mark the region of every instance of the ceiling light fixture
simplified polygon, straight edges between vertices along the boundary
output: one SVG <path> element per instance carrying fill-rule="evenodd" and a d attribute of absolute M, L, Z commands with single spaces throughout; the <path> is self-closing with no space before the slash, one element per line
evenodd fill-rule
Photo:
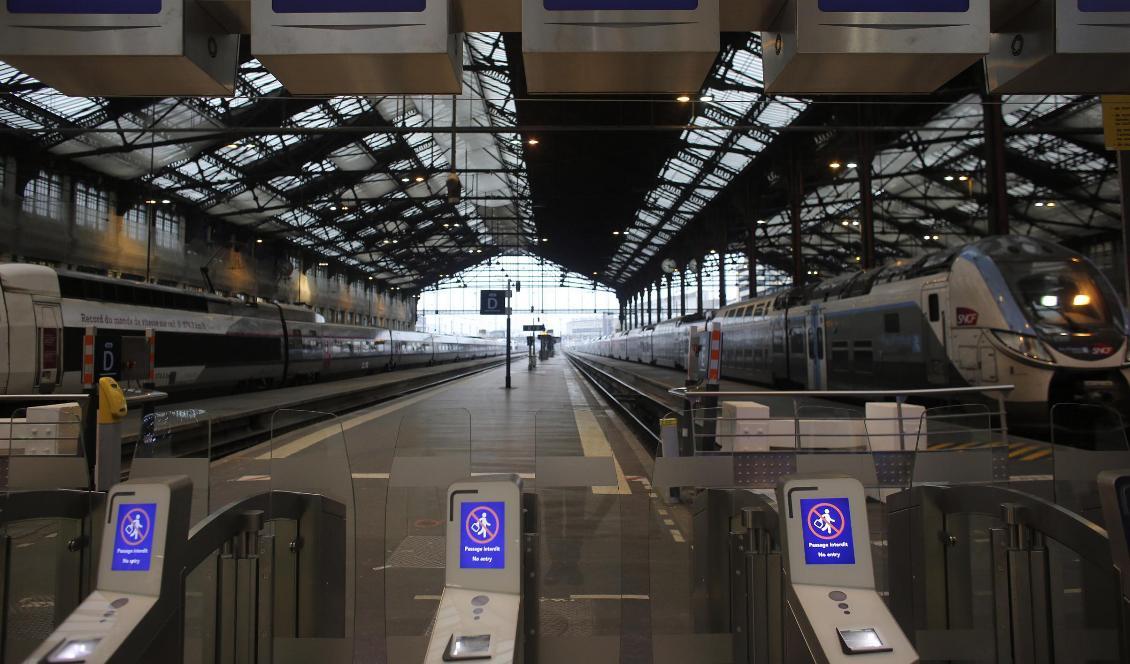
<path fill-rule="evenodd" d="M 421 183 L 425 181 L 425 177 L 421 175 L 417 175 L 415 178 L 415 182 L 420 183 Z"/>
<path fill-rule="evenodd" d="M 1048 207 L 1056 207 L 1057 205 L 1054 201 L 1050 201 L 1046 203 L 1047 208 Z"/>
<path fill-rule="evenodd" d="M 233 143 L 226 145 L 226 148 L 231 149 L 237 149 L 241 147 L 241 143 L 235 142 L 237 143 Z"/>
<path fill-rule="evenodd" d="M 163 204 L 170 204 L 172 201 L 169 199 L 164 199 L 160 202 Z"/>
<path fill-rule="evenodd" d="M 256 241 L 257 244 L 263 244 L 264 240 L 262 238 L 258 238 Z"/>
<path fill-rule="evenodd" d="M 848 162 L 845 166 L 849 169 L 854 169 L 858 167 L 858 164 L 855 162 Z"/>
<path fill-rule="evenodd" d="M 408 177 L 402 177 L 401 180 L 401 182 L 406 183 L 410 182 L 410 178 Z"/>
<path fill-rule="evenodd" d="M 529 146 L 534 146 L 539 145 L 540 141 L 539 139 L 535 138 L 530 138 L 527 142 Z"/>
<path fill-rule="evenodd" d="M 837 170 L 841 168 L 842 164 L 838 161 L 834 160 L 833 161 L 829 163 L 829 168 L 833 170 Z"/>
<path fill-rule="evenodd" d="M 690 101 L 691 97 L 687 95 L 681 95 L 677 97 L 676 96 L 676 101 L 680 102 L 681 103 L 686 103 Z"/>
<path fill-rule="evenodd" d="M 704 95 L 699 98 L 699 101 L 705 103 L 709 103 L 714 101 L 714 97 L 709 95 Z"/>
<path fill-rule="evenodd" d="M 758 219 L 756 224 L 763 225 L 767 223 L 766 220 L 762 219 Z"/>
<path fill-rule="evenodd" d="M 958 177 L 958 180 L 964 182 L 969 180 L 969 177 L 965 175 L 962 175 Z"/>
<path fill-rule="evenodd" d="M 328 267 L 330 263 L 326 262 L 319 262 L 318 265 L 320 267 Z"/>
<path fill-rule="evenodd" d="M 1035 207 L 1044 207 L 1045 203 L 1041 201 L 1038 201 L 1034 203 Z"/>
<path fill-rule="evenodd" d="M 955 176 L 951 175 L 946 175 L 944 178 L 945 181 L 953 181 L 955 180 Z"/>
<path fill-rule="evenodd" d="M 153 205 L 157 204 L 157 201 L 152 199 L 151 199 L 144 201 L 147 203 L 145 204 Z"/>

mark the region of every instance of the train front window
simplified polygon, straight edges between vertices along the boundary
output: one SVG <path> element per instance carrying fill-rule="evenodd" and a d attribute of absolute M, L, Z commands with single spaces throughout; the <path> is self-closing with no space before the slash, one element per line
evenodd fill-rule
<path fill-rule="evenodd" d="M 1111 354 L 1122 345 L 1126 327 L 1122 309 L 1109 283 L 1091 264 L 1079 259 L 1068 261 L 999 262 L 1000 269 L 1014 295 L 1036 332 L 1059 350 L 1082 359 L 1101 359 Z"/>

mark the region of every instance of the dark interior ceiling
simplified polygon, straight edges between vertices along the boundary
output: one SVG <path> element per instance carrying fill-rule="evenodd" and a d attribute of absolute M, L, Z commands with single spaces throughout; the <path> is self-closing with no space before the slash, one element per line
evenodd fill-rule
<path fill-rule="evenodd" d="M 450 142 L 441 108 L 451 98 L 345 97 L 326 99 L 292 97 L 258 62 L 245 60 L 236 97 L 229 102 L 198 99 L 77 99 L 65 97 L 0 62 L 0 139 L 27 164 L 60 164 L 110 184 L 129 202 L 159 193 L 187 208 L 235 224 L 245 233 L 295 244 L 300 250 L 408 290 L 425 288 L 462 269 L 502 253 L 535 253 L 629 295 L 660 278 L 665 257 L 682 265 L 712 249 L 745 250 L 752 244 L 761 263 L 787 272 L 793 268 L 790 186 L 801 173 L 801 260 L 827 274 L 856 268 L 862 247 L 851 217 L 859 214 L 859 170 L 829 168 L 829 162 L 859 160 L 861 139 L 874 147 L 876 251 L 879 262 L 974 239 L 988 232 L 991 200 L 984 128 L 985 108 L 1001 108 L 1005 138 L 1006 201 L 1013 230 L 1070 243 L 1115 234 L 1119 221 L 1114 159 L 1102 149 L 1096 99 L 1052 95 L 984 98 L 980 67 L 972 67 L 933 96 L 799 99 L 763 94 L 758 39 L 750 34 L 727 34 L 711 75 L 700 91 L 711 103 L 680 103 L 668 96 L 530 96 L 525 88 L 520 35 L 475 33 L 466 36 L 465 101 L 482 132 L 461 135 L 457 166 L 465 185 L 464 200 L 450 204 L 445 188 Z M 351 203 L 347 212 L 330 206 Z"/>
<path fill-rule="evenodd" d="M 520 34 L 508 34 L 506 38 L 517 103 L 518 122 L 522 126 L 556 128 L 538 135 L 539 144 L 525 151 L 535 220 L 547 242 L 537 253 L 585 276 L 602 273 L 618 243 L 611 231 L 626 228 L 655 180 L 656 174 L 678 146 L 678 132 L 671 129 L 648 131 L 649 126 L 684 126 L 691 118 L 691 106 L 673 101 L 671 95 L 531 96 L 526 89 Z"/>

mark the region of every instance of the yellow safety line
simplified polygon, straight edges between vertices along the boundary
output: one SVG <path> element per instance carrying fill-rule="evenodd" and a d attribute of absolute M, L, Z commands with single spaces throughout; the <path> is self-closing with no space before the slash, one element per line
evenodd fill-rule
<path fill-rule="evenodd" d="M 631 490 L 621 466 L 592 410 L 588 406 L 580 382 L 575 379 L 574 368 L 567 366 L 564 373 L 567 388 L 582 446 L 584 457 L 611 457 L 617 478 L 617 486 L 594 486 L 590 489 L 594 495 L 631 495 Z"/>
<path fill-rule="evenodd" d="M 1011 449 L 1009 453 L 1009 458 L 1015 458 L 1034 451 L 1041 448 L 1039 445 L 1028 444 L 1030 445 L 1024 445 Z"/>

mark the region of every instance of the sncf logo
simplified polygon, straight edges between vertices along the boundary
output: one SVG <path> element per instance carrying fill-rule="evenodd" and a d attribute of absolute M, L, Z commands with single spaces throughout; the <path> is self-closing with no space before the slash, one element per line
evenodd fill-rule
<path fill-rule="evenodd" d="M 1097 344 L 1091 347 L 1091 354 L 1102 357 L 1106 357 L 1111 355 L 1115 352 L 1115 348 L 1111 345 L 1105 344 Z"/>
<path fill-rule="evenodd" d="M 963 307 L 958 307 L 956 310 L 956 318 L 958 326 L 973 326 L 977 325 L 979 318 L 979 313 L 975 310 Z"/>

